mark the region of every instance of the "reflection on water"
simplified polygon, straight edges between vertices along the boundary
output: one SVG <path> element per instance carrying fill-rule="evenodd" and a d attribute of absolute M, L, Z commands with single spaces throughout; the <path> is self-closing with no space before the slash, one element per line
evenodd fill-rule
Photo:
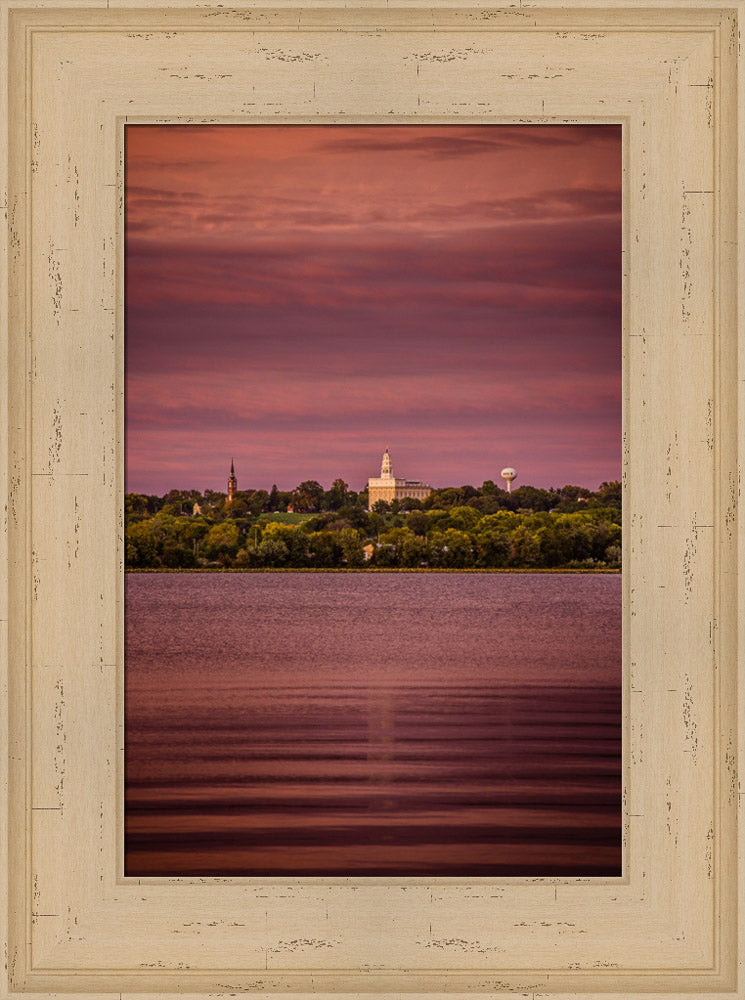
<path fill-rule="evenodd" d="M 620 875 L 620 578 L 615 576 L 472 574 L 129 575 L 127 585 L 125 869 L 128 875 Z"/>

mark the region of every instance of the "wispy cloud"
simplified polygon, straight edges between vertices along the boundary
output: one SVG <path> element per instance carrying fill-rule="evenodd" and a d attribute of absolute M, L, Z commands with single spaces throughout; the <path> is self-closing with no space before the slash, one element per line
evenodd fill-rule
<path fill-rule="evenodd" d="M 127 132 L 127 474 L 133 488 L 154 489 L 223 481 L 218 456 L 226 449 L 241 455 L 258 485 L 335 475 L 361 474 L 361 455 L 397 441 L 403 459 L 421 456 L 434 482 L 479 481 L 486 456 L 508 453 L 539 484 L 575 479 L 593 485 L 620 472 L 620 128 L 613 126 L 332 126 L 225 126 L 215 127 L 129 126 Z"/>

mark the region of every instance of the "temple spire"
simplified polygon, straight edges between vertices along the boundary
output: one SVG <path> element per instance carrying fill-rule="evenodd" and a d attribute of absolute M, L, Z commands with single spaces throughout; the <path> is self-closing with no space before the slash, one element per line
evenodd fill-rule
<path fill-rule="evenodd" d="M 374 510 L 377 503 L 381 501 L 386 505 L 409 498 L 421 501 L 426 500 L 432 492 L 432 488 L 422 482 L 394 476 L 389 449 L 386 447 L 383 455 L 380 473 L 380 477 L 372 477 L 368 479 L 368 510 Z"/>

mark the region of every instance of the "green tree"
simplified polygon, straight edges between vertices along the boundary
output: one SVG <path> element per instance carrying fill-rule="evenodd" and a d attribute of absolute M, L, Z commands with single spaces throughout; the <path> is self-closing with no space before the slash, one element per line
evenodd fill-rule
<path fill-rule="evenodd" d="M 159 550 L 158 542 L 149 519 L 136 522 L 127 526 L 126 541 L 126 566 L 133 568 L 152 568 L 159 564 L 158 550 Z"/>
<path fill-rule="evenodd" d="M 128 523 L 132 523 L 135 520 L 147 516 L 148 512 L 148 501 L 147 497 L 143 495 L 130 493 L 125 496 L 125 517 Z"/>
<path fill-rule="evenodd" d="M 319 510 L 324 496 L 324 491 L 322 486 L 317 481 L 309 480 L 301 483 L 293 492 L 293 502 L 296 511 L 307 512 L 315 512 Z"/>
<path fill-rule="evenodd" d="M 305 525 L 300 526 L 275 522 L 269 522 L 264 529 L 262 541 L 280 541 L 286 550 L 282 557 L 282 564 L 286 563 L 293 566 L 306 566 L 308 554 L 308 534 L 305 530 Z M 266 553 L 271 550 L 265 549 Z"/>
<path fill-rule="evenodd" d="M 459 506 L 451 509 L 449 513 L 448 526 L 466 532 L 471 531 L 480 519 L 478 511 L 471 507 L 467 506 Z"/>
<path fill-rule="evenodd" d="M 622 559 L 622 550 L 620 545 L 611 545 L 606 549 L 605 556 L 605 561 L 611 566 L 620 566 Z"/>
<path fill-rule="evenodd" d="M 348 485 L 341 477 L 334 480 L 331 488 L 325 496 L 326 504 L 329 510 L 338 510 L 343 507 L 346 502 L 348 494 Z"/>
<path fill-rule="evenodd" d="M 540 561 L 543 566 L 550 567 L 557 567 L 565 564 L 571 560 L 571 539 L 569 533 L 558 521 L 558 517 L 554 516 L 549 524 L 541 528 L 538 533 L 540 552 Z"/>
<path fill-rule="evenodd" d="M 451 528 L 444 531 L 434 531 L 429 537 L 429 560 L 431 565 L 443 568 L 463 568 L 471 563 L 473 548 L 470 534 Z"/>
<path fill-rule="evenodd" d="M 399 551 L 399 559 L 400 565 L 407 567 L 417 567 L 427 563 L 429 556 L 429 546 L 427 542 L 424 538 L 409 532 L 402 540 Z"/>
<path fill-rule="evenodd" d="M 450 526 L 450 512 L 442 509 L 434 509 L 429 512 L 428 517 L 427 533 L 429 534 L 435 531 L 442 531 Z"/>
<path fill-rule="evenodd" d="M 170 501 L 162 505 L 160 512 L 162 514 L 168 514 L 175 517 L 180 517 L 183 511 L 183 506 L 181 500 L 171 502 Z"/>
<path fill-rule="evenodd" d="M 518 509 L 521 508 L 533 511 L 547 511 L 556 505 L 556 496 L 547 490 L 539 489 L 528 485 L 524 485 L 511 492 L 512 501 Z"/>
<path fill-rule="evenodd" d="M 339 533 L 339 542 L 341 546 L 343 558 L 347 565 L 351 567 L 361 566 L 364 562 L 364 556 L 362 548 L 362 541 L 359 532 L 350 526 L 342 529 Z"/>
<path fill-rule="evenodd" d="M 510 541 L 510 564 L 515 567 L 529 567 L 536 566 L 540 560 L 540 539 L 524 525 L 520 524 L 512 533 Z"/>
<path fill-rule="evenodd" d="M 255 490 L 248 501 L 248 508 L 251 514 L 255 517 L 268 510 L 269 506 L 269 495 L 266 490 Z"/>
<path fill-rule="evenodd" d="M 172 569 L 189 568 L 194 567 L 197 563 L 196 556 L 192 548 L 184 544 L 173 541 L 169 541 L 163 547 L 161 557 L 161 561 L 164 566 Z"/>
<path fill-rule="evenodd" d="M 471 565 L 472 554 L 473 550 L 471 537 L 468 533 L 449 527 L 444 534 L 444 544 L 442 550 L 442 565 L 454 568 L 459 568 Z"/>
<path fill-rule="evenodd" d="M 307 537 L 310 564 L 318 568 L 331 568 L 339 565 L 342 553 L 342 545 L 335 533 L 324 531 L 310 533 Z"/>
<path fill-rule="evenodd" d="M 240 540 L 239 529 L 235 524 L 229 521 L 225 521 L 210 528 L 204 540 L 203 551 L 206 557 L 219 560 L 224 564 L 237 552 Z"/>
<path fill-rule="evenodd" d="M 595 493 L 591 495 L 588 501 L 588 507 L 605 507 L 614 508 L 619 511 L 622 509 L 622 487 L 620 481 L 614 481 L 610 482 L 603 482 Z"/>
<path fill-rule="evenodd" d="M 400 510 L 407 511 L 422 511 L 422 500 L 415 497 L 405 497 L 400 502 Z"/>
<path fill-rule="evenodd" d="M 416 537 L 409 527 L 397 526 L 380 535 L 381 548 L 378 553 L 380 557 L 377 561 L 388 566 L 396 566 L 405 565 L 403 555 L 407 542 L 414 541 Z"/>
<path fill-rule="evenodd" d="M 476 538 L 476 549 L 478 564 L 486 568 L 500 568 L 507 565 L 510 554 L 510 539 L 508 530 L 491 527 L 480 532 Z"/>
<path fill-rule="evenodd" d="M 427 500 L 433 505 L 439 508 L 447 508 L 457 506 L 462 504 L 463 498 L 459 490 L 455 488 L 447 488 L 434 491 Z"/>
<path fill-rule="evenodd" d="M 256 550 L 247 547 L 243 547 L 238 550 L 234 562 L 235 567 L 243 569 L 260 566 L 261 561 Z"/>
<path fill-rule="evenodd" d="M 261 565 L 274 568 L 283 566 L 287 561 L 289 553 L 288 547 L 282 539 L 278 537 L 269 535 L 263 538 L 256 551 L 257 557 Z"/>
<path fill-rule="evenodd" d="M 406 526 L 418 536 L 425 536 L 428 527 L 429 519 L 427 514 L 420 510 L 413 510 L 408 516 L 406 520 Z"/>
<path fill-rule="evenodd" d="M 245 499 L 241 497 L 233 499 L 228 507 L 228 514 L 232 519 L 244 517 L 249 513 L 249 502 Z"/>

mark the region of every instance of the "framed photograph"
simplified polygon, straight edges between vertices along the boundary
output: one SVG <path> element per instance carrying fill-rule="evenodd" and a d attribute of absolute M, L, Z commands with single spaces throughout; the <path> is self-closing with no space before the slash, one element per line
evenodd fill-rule
<path fill-rule="evenodd" d="M 7 70 L 1 94 L 7 120 L 7 772 L 3 771 L 2 853 L 8 900 L 5 996 L 241 994 L 743 997 L 739 823 L 740 4 L 337 7 L 8 3 L 2 11 Z M 302 803 L 290 829 L 275 824 L 250 859 L 216 849 L 208 859 L 178 854 L 199 824 L 168 841 L 178 806 L 146 757 L 131 756 L 152 740 L 183 762 L 192 751 L 159 710 L 161 688 L 149 689 L 144 728 L 125 723 L 125 565 L 148 569 L 147 547 L 125 544 L 125 488 L 131 497 L 160 492 L 144 477 L 125 485 L 125 387 L 130 424 L 154 426 L 163 413 L 145 404 L 208 383 L 214 330 L 192 332 L 200 306 L 197 291 L 177 311 L 146 310 L 181 282 L 212 282 L 228 298 L 245 275 L 200 271 L 193 261 L 211 252 L 207 229 L 179 257 L 165 244 L 205 193 L 184 178 L 224 177 L 224 192 L 239 189 L 214 145 L 251 142 L 254 158 L 272 146 L 265 178 L 251 176 L 253 212 L 271 236 L 288 204 L 306 213 L 334 187 L 314 131 L 326 127 L 326 147 L 365 150 L 376 212 L 435 202 L 433 178 L 402 159 L 389 176 L 377 166 L 382 135 L 454 161 L 453 149 L 523 135 L 613 136 L 620 168 L 623 541 L 620 850 L 596 811 L 585 821 L 597 853 L 584 869 L 569 850 L 535 861 L 528 830 L 516 838 L 517 850 L 501 868 L 502 853 L 434 851 L 434 816 L 450 830 L 459 818 L 433 805 L 426 837 L 412 832 L 396 799 L 389 807 L 392 850 L 381 834 L 371 855 L 317 840 L 316 819 Z M 317 514 L 309 471 L 304 490 L 271 499 L 241 493 L 242 465 L 224 467 L 225 489 L 170 515 L 204 521 L 190 549 L 175 545 L 159 566 L 199 570 L 275 568 L 288 557 L 293 521 Z M 383 519 L 367 553 L 351 522 L 339 560 L 394 560 L 396 538 L 384 517 L 422 506 L 430 489 L 424 464 L 399 470 L 382 440 L 367 481 L 367 510 Z M 597 169 L 589 144 L 552 163 L 537 141 L 512 174 L 527 178 L 572 171 L 594 218 L 612 212 L 587 178 Z M 208 461 L 214 446 L 204 397 L 194 424 L 172 434 L 172 476 L 185 449 Z M 448 191 L 470 192 L 487 218 L 498 203 L 486 194 L 490 163 L 450 170 Z M 126 620 L 128 654 L 158 652 L 152 619 Z M 375 732 L 376 754 L 397 709 L 378 696 L 360 716 Z M 543 294 L 558 307 L 578 267 L 570 245 L 565 269 L 555 265 Z M 456 559 L 458 531 L 426 551 L 412 542 L 417 568 Z M 482 702 L 479 733 L 502 711 L 514 729 L 525 723 L 517 702 Z M 181 350 L 191 377 L 176 392 L 156 358 Z M 261 349 L 267 399 L 277 403 L 279 354 Z M 352 738 L 319 710 L 312 737 L 328 743 Z M 323 520 L 298 560 L 324 562 Z M 142 354 L 125 356 L 125 304 Z M 277 246 L 263 239 L 254 268 L 270 282 L 267 254 Z M 271 743 L 262 795 L 280 772 Z M 224 227 L 213 200 L 200 209 L 204 223 Z M 452 705 L 426 704 L 456 732 Z M 534 267 L 524 246 L 515 244 L 515 269 Z M 513 178 L 509 212 L 529 197 Z M 148 437 L 131 438 L 145 471 Z M 240 717 L 224 719 L 224 740 L 235 739 Z M 553 229 L 552 261 L 561 261 L 560 225 Z M 556 203 L 530 204 L 545 224 Z M 601 559 L 621 562 L 614 535 Z M 495 502 L 486 481 L 479 496 L 485 513 Z M 303 166 L 278 180 L 289 156 Z M 151 241 L 135 262 L 137 232 Z M 475 270 L 475 256 L 462 253 L 464 274 Z M 516 473 L 505 455 L 506 493 Z M 222 801 L 233 822 L 241 803 Z"/>
<path fill-rule="evenodd" d="M 125 128 L 125 876 L 622 876 L 621 412 L 622 134 L 620 125 L 127 124 Z"/>

